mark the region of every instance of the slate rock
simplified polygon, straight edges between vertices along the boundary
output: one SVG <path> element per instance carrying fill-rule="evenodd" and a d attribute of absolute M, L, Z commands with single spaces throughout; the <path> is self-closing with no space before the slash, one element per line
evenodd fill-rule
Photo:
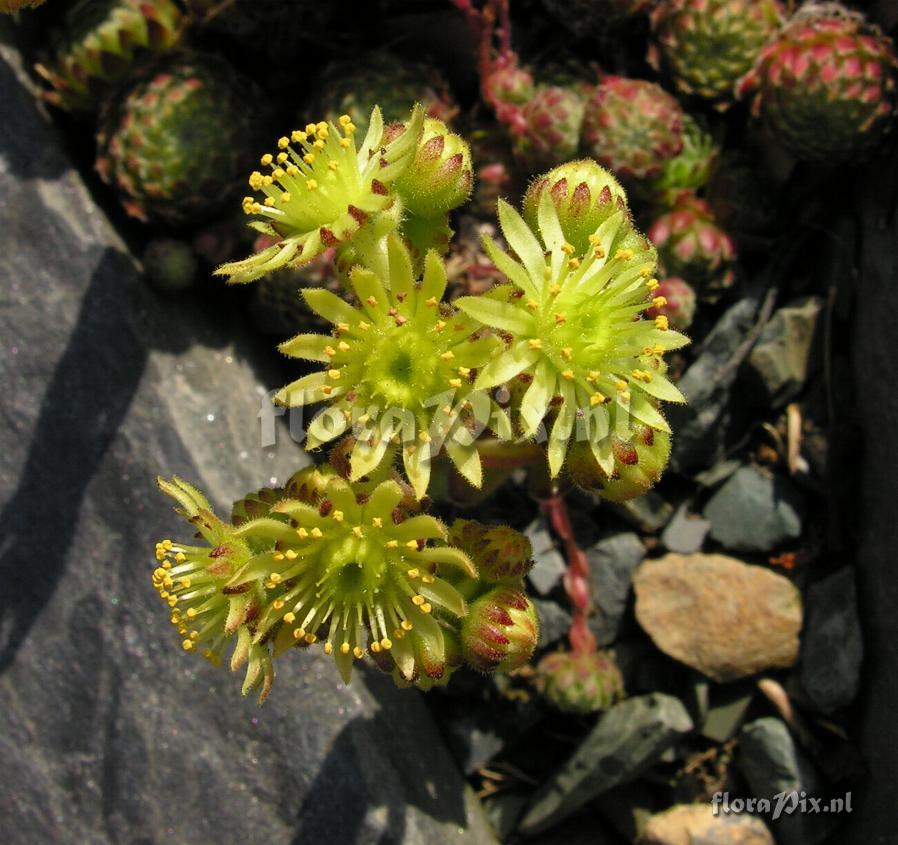
<path fill-rule="evenodd" d="M 805 502 L 802 492 L 782 476 L 767 474 L 754 467 L 746 466 L 736 471 L 715 493 L 704 508 L 703 515 L 711 523 L 710 536 L 732 551 L 761 552 L 769 551 L 787 540 L 798 538 L 801 534 Z"/>
<path fill-rule="evenodd" d="M 685 405 L 672 405 L 665 410 L 675 435 L 672 442 L 671 467 L 679 472 L 710 466 L 721 456 L 724 447 L 723 436 L 731 421 L 730 392 L 738 372 L 733 362 L 739 349 L 746 341 L 754 325 L 760 302 L 755 296 L 749 296 L 732 305 L 722 316 L 703 342 L 701 352 L 677 383 L 687 400 Z"/>
<path fill-rule="evenodd" d="M 632 586 L 632 575 L 645 556 L 645 547 L 637 534 L 629 532 L 610 535 L 586 550 L 590 568 L 589 577 L 590 593 L 595 609 L 589 620 L 589 626 L 600 645 L 605 646 L 615 641 L 619 637 Z"/>
<path fill-rule="evenodd" d="M 684 554 L 691 554 L 700 550 L 710 529 L 710 522 L 699 516 L 689 512 L 688 506 L 684 503 L 675 513 L 673 517 L 661 534 L 661 542 L 669 551 Z"/>
<path fill-rule="evenodd" d="M 746 724 L 740 732 L 736 761 L 749 786 L 752 796 L 770 799 L 772 807 L 776 806 L 778 796 L 794 793 L 800 796 L 804 793 L 813 797 L 822 797 L 820 780 L 810 763 L 799 750 L 785 723 L 775 717 L 765 717 Z M 801 813 L 796 804 L 783 803 L 783 810 L 777 819 L 771 818 L 771 825 L 781 845 L 812 845 L 820 840 L 829 827 L 826 816 Z"/>
<path fill-rule="evenodd" d="M 763 821 L 750 815 L 738 814 L 713 814 L 708 804 L 676 805 L 651 817 L 636 845 L 775 845 L 773 837 Z"/>
<path fill-rule="evenodd" d="M 819 365 L 814 354 L 814 343 L 817 333 L 817 325 L 822 309 L 822 300 L 817 297 L 810 297 L 778 309 L 763 329 L 746 362 L 746 371 L 749 382 L 758 392 L 767 405 L 777 408 L 783 406 L 798 396 L 809 377 Z"/>
<path fill-rule="evenodd" d="M 720 682 L 734 680 L 766 669 L 792 666 L 797 658 L 802 617 L 800 593 L 788 579 L 765 568 L 749 565 L 732 558 L 715 554 L 680 555 L 671 553 L 659 559 L 645 562 L 635 573 L 636 619 L 662 652 Z"/>
<path fill-rule="evenodd" d="M 605 791 L 634 779 L 654 763 L 681 738 L 692 730 L 692 722 L 682 703 L 674 697 L 660 693 L 626 699 L 614 706 L 601 717 L 570 758 L 536 791 L 518 828 L 524 835 L 534 835 L 553 826 Z"/>
<path fill-rule="evenodd" d="M 605 502 L 601 504 L 641 532 L 650 534 L 658 532 L 667 524 L 674 512 L 673 508 L 658 491 L 653 489 L 638 497 L 621 502 Z"/>
<path fill-rule="evenodd" d="M 177 473 L 202 487 L 222 511 L 250 489 L 283 480 L 306 459 L 281 425 L 276 446 L 260 448 L 259 413 L 283 378 L 267 351 L 244 331 L 241 315 L 227 300 L 189 295 L 177 302 L 154 294 L 144 285 L 118 236 L 93 201 L 10 64 L 14 54 L 0 45 L 0 96 L 6 120 L 0 122 L 0 275 L 4 280 L 0 318 L 0 379 L 6 388 L 0 435 L 0 749 L 0 824 L 5 845 L 148 843 L 399 843 L 459 842 L 489 843 L 495 841 L 418 694 L 398 690 L 378 670 L 361 670 L 349 688 L 342 685 L 329 658 L 310 650 L 280 661 L 274 692 L 264 708 L 239 695 L 239 678 L 183 651 L 150 582 L 154 542 L 166 536 L 190 537 L 186 527 L 154 487 L 154 475 Z"/>
<path fill-rule="evenodd" d="M 551 592 L 554 587 L 559 584 L 566 570 L 566 563 L 549 531 L 546 520 L 541 517 L 532 522 L 524 531 L 532 546 L 535 564 L 528 574 L 529 581 L 540 595 L 546 595 Z"/>
<path fill-rule="evenodd" d="M 829 713 L 852 702 L 857 695 L 863 654 L 863 642 L 858 611 L 854 572 L 852 568 L 846 567 L 834 574 L 809 586 L 805 593 L 806 622 L 802 637 L 801 660 L 799 674 L 802 686 L 815 705 L 824 713 Z"/>
<path fill-rule="evenodd" d="M 538 613 L 540 621 L 540 628 L 537 649 L 542 649 L 565 637 L 570 629 L 572 618 L 571 614 L 554 601 L 535 597 L 531 599 Z"/>

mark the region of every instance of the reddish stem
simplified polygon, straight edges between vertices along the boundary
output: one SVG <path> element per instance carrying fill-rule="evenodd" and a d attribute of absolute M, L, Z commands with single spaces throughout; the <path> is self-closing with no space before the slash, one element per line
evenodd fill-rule
<path fill-rule="evenodd" d="M 597 646 L 595 638 L 588 626 L 587 619 L 591 604 L 589 590 L 589 565 L 587 556 L 576 540 L 570 520 L 568 509 L 563 496 L 557 494 L 540 502 L 541 511 L 548 516 L 551 526 L 564 545 L 568 566 L 563 580 L 564 586 L 572 606 L 573 620 L 568 636 L 572 650 L 576 653 L 596 652 Z"/>

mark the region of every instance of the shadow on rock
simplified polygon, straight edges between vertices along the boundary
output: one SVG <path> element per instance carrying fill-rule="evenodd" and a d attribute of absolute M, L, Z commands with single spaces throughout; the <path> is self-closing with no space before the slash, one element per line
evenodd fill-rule
<path fill-rule="evenodd" d="M 85 491 L 129 408 L 146 365 L 147 355 L 122 316 L 121 294 L 122 276 L 132 271 L 126 257 L 109 248 L 102 255 L 84 297 L 78 319 L 46 390 L 18 486 L 0 515 L 0 673 L 9 667 L 39 614 L 51 598 L 63 572 Z"/>

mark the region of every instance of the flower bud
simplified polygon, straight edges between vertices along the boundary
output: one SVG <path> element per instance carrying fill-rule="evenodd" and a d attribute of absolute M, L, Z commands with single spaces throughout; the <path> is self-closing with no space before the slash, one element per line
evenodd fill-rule
<path fill-rule="evenodd" d="M 619 669 L 607 652 L 572 653 L 559 651 L 551 653 L 542 658 L 537 667 L 538 685 L 543 696 L 559 710 L 570 713 L 587 714 L 606 709 L 624 694 L 623 683 Z"/>
<path fill-rule="evenodd" d="M 500 585 L 471 604 L 461 626 L 462 655 L 469 665 L 482 672 L 507 672 L 520 667 L 528 662 L 534 651 L 539 635 L 539 620 L 535 607 L 522 591 Z"/>
<path fill-rule="evenodd" d="M 657 301 L 659 296 L 665 300 L 665 304 L 653 307 L 647 310 L 647 315 L 653 319 L 659 316 L 666 316 L 670 326 L 677 330 L 684 330 L 688 329 L 694 318 L 696 306 L 696 294 L 692 287 L 685 281 L 678 277 L 670 277 L 660 282 L 653 294 Z"/>
<path fill-rule="evenodd" d="M 612 449 L 614 457 L 614 468 L 610 478 L 600 467 L 593 454 L 589 443 L 580 441 L 573 444 L 569 450 L 567 466 L 569 475 L 576 485 L 589 492 L 593 492 L 610 501 L 625 501 L 646 493 L 660 478 L 670 456 L 671 442 L 669 433 L 639 424 L 632 426 L 631 437 L 628 441 L 612 434 Z"/>
<path fill-rule="evenodd" d="M 480 580 L 491 584 L 506 581 L 519 581 L 533 566 L 532 547 L 528 538 L 519 532 L 507 526 L 488 526 L 473 520 L 457 519 L 450 528 L 449 540 L 451 544 L 461 549 L 472 559 L 478 570 Z"/>
<path fill-rule="evenodd" d="M 427 118 L 424 122 L 411 165 L 396 182 L 395 186 L 408 211 L 417 217 L 426 219 L 437 218 L 465 202 L 470 195 L 473 183 L 473 173 L 470 149 L 466 141 L 453 132 L 440 120 Z M 390 139 L 398 137 L 405 132 L 405 124 L 396 124 L 388 128 L 386 137 Z"/>
<path fill-rule="evenodd" d="M 562 231 L 567 241 L 575 247 L 576 254 L 583 255 L 590 247 L 589 238 L 607 218 L 620 209 L 626 208 L 627 200 L 626 193 L 616 178 L 607 170 L 591 159 L 582 159 L 561 165 L 534 179 L 526 192 L 523 202 L 523 217 L 533 230 L 537 229 L 540 199 L 545 191 L 549 192 L 555 206 Z"/>

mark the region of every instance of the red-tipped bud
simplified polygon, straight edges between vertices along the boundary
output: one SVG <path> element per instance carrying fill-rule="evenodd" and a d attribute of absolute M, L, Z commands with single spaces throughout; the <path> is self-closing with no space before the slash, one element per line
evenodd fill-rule
<path fill-rule="evenodd" d="M 599 651 L 582 653 L 556 652 L 546 655 L 537 666 L 538 682 L 541 693 L 554 706 L 563 712 L 586 714 L 606 709 L 624 694 L 623 683 L 619 669 L 608 653 Z"/>
<path fill-rule="evenodd" d="M 463 621 L 461 631 L 462 655 L 469 665 L 482 672 L 506 672 L 518 668 L 528 662 L 534 651 L 539 636 L 539 620 L 535 607 L 523 592 L 507 587 L 497 587 L 471 604 L 467 615 Z"/>
<path fill-rule="evenodd" d="M 488 526 L 472 520 L 457 519 L 450 528 L 450 544 L 462 549 L 475 563 L 481 580 L 490 583 L 509 581 L 518 582 L 533 566 L 532 547 L 528 538 L 519 532 L 507 526 Z"/>

